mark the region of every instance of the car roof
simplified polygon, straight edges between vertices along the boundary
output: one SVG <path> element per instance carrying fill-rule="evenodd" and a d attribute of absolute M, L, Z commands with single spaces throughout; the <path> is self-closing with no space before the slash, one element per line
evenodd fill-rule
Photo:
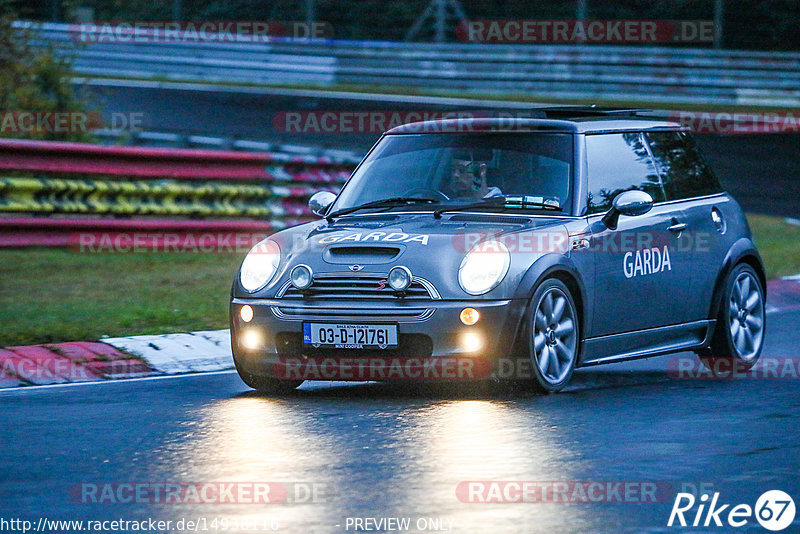
<path fill-rule="evenodd" d="M 636 131 L 657 129 L 666 130 L 685 130 L 677 122 L 639 115 L 647 110 L 613 109 L 574 106 L 576 107 L 532 108 L 526 113 L 533 116 L 514 118 L 505 117 L 475 116 L 481 113 L 468 113 L 462 118 L 452 118 L 421 121 L 399 125 L 387 131 L 387 135 L 403 134 L 509 132 L 524 132 L 539 131 L 543 132 L 588 133 Z"/>
<path fill-rule="evenodd" d="M 662 130 L 682 130 L 678 123 L 664 121 L 611 119 L 586 121 L 579 121 L 532 119 L 509 119 L 479 118 L 477 119 L 442 119 L 416 122 L 404 124 L 393 128 L 386 132 L 387 135 L 408 134 L 463 133 L 484 133 L 529 132 L 535 131 L 550 132 L 577 133 L 586 134 L 591 133 L 636 131 L 657 129 Z"/>

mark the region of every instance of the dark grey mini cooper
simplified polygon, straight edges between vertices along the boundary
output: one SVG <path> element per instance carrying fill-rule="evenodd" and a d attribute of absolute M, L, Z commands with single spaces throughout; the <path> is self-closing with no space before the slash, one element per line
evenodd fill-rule
<path fill-rule="evenodd" d="M 492 384 L 524 381 L 550 393 L 564 387 L 577 367 L 683 351 L 696 351 L 706 366 L 735 365 L 746 369 L 756 363 L 764 344 L 766 286 L 763 266 L 739 204 L 725 192 L 697 150 L 691 135 L 674 123 L 646 119 L 631 113 L 561 108 L 541 111 L 543 118 L 446 120 L 403 125 L 385 133 L 337 195 L 320 191 L 308 203 L 321 219 L 276 233 L 249 251 L 234 282 L 230 307 L 233 356 L 240 375 L 249 386 L 263 391 L 284 392 L 307 380 L 488 380 Z"/>

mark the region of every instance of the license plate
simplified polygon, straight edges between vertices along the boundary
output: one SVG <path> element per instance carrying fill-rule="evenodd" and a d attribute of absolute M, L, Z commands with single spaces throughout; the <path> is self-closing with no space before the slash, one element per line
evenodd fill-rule
<path fill-rule="evenodd" d="M 327 347 L 351 349 L 376 348 L 395 348 L 398 344 L 397 325 L 337 324 L 304 323 L 303 343 L 318 347 Z"/>

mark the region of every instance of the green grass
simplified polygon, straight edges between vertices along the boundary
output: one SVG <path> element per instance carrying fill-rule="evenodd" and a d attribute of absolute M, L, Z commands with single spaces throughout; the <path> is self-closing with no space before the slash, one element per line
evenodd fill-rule
<path fill-rule="evenodd" d="M 227 326 L 227 307 L 231 282 L 243 254 L 84 254 L 58 249 L 29 249 L 25 250 L 0 250 L 0 347 L 11 345 L 98 339 L 102 337 L 173 332 L 223 328 Z"/>
<path fill-rule="evenodd" d="M 0 346 L 97 339 L 102 337 L 176 332 L 224 328 L 228 325 L 227 308 L 230 285 L 242 254 L 83 254 L 61 249 L 29 249 L 25 250 L 0 250 Z M 789 225 L 781 218 L 749 214 L 750 225 L 771 279 L 800 272 L 800 227 Z"/>
<path fill-rule="evenodd" d="M 766 266 L 767 278 L 772 279 L 800 273 L 800 226 L 788 224 L 784 218 L 763 215 L 749 214 L 747 217 L 758 249 Z"/>

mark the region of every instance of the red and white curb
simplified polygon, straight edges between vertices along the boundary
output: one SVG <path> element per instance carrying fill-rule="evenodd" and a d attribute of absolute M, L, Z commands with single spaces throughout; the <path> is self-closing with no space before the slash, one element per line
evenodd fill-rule
<path fill-rule="evenodd" d="M 0 389 L 16 387 L 74 383 L 227 370 L 234 367 L 230 346 L 230 333 L 225 330 L 176 334 L 136 336 L 104 339 L 99 342 L 75 342 L 26 346 L 16 346 L 0 349 Z"/>
<path fill-rule="evenodd" d="M 784 311 L 800 310 L 800 274 L 769 281 L 767 285 L 767 304 L 766 309 L 767 313 L 772 313 Z"/>
<path fill-rule="evenodd" d="M 66 343 L 25 346 L 14 346 L 0 349 L 0 388 L 96 381 L 106 379 L 135 378 L 159 374 L 145 361 L 123 352 L 108 344 L 97 342 L 70 342 Z"/>

